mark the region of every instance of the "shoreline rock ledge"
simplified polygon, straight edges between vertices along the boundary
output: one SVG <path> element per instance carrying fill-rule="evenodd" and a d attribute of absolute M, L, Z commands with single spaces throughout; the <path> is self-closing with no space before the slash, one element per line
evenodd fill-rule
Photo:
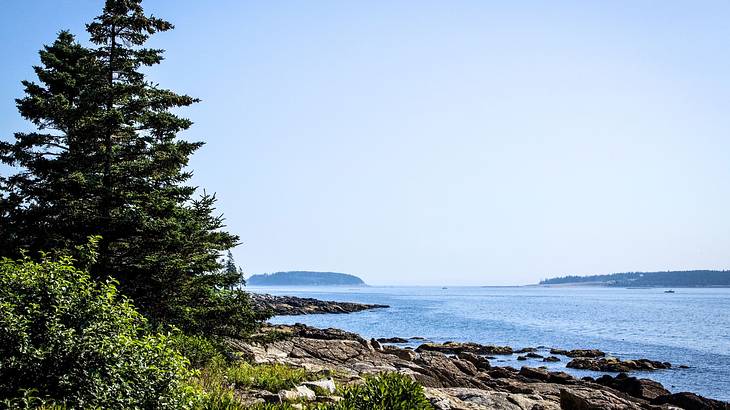
<path fill-rule="evenodd" d="M 691 393 L 671 393 L 659 383 L 648 379 L 640 379 L 623 374 L 616 376 L 603 376 L 598 379 L 586 378 L 580 379 L 563 372 L 525 366 L 520 369 L 494 366 L 485 356 L 474 352 L 494 350 L 471 344 L 449 344 L 447 348 L 409 350 L 391 345 L 382 345 L 375 340 L 367 340 L 356 334 L 336 329 L 319 329 L 300 324 L 290 325 L 269 325 L 264 328 L 258 341 L 228 339 L 228 347 L 253 363 L 279 363 L 306 369 L 313 372 L 328 372 L 337 386 L 358 383 L 364 375 L 382 372 L 397 372 L 408 375 L 422 384 L 428 399 L 436 410 L 502 409 L 507 410 L 692 410 L 708 409 L 730 410 L 730 404 Z M 265 401 L 267 396 L 256 392 L 239 392 L 253 402 Z M 278 337 L 265 337 L 267 332 L 275 332 Z"/>
<path fill-rule="evenodd" d="M 327 301 L 311 298 L 303 298 L 291 296 L 277 296 L 266 294 L 248 293 L 255 307 L 262 310 L 269 310 L 275 315 L 287 315 L 326 314 L 352 313 L 366 310 L 382 308 L 388 308 L 388 305 L 374 304 L 365 304 L 350 302 Z"/>

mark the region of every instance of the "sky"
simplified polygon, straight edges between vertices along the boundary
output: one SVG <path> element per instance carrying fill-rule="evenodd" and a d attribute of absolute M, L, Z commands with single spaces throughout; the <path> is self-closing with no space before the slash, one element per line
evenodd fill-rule
<path fill-rule="evenodd" d="M 177 29 L 154 36 L 149 45 L 166 49 L 166 60 L 147 74 L 160 85 L 201 98 L 202 102 L 181 112 L 196 124 L 181 137 L 207 142 L 190 161 L 195 186 L 216 193 L 229 230 L 239 235 L 242 243 L 233 252 L 247 274 L 292 270 L 321 270 L 353 273 L 374 285 L 526 285 L 551 276 L 636 271 L 730 268 L 730 4 L 726 1 L 450 1 L 201 1 L 145 0 L 145 11 L 172 21 Z M 31 129 L 15 109 L 14 99 L 22 95 L 21 79 L 32 79 L 38 48 L 53 41 L 58 30 L 69 29 L 85 42 L 84 25 L 101 11 L 102 0 L 4 0 L 0 23 L 0 139 L 11 140 L 13 132 Z"/>

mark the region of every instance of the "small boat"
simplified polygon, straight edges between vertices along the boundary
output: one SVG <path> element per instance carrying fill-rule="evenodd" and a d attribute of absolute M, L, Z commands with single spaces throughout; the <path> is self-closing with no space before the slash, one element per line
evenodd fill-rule
<path fill-rule="evenodd" d="M 675 291 L 673 290 L 668 290 L 664 291 L 664 293 L 675 293 Z"/>

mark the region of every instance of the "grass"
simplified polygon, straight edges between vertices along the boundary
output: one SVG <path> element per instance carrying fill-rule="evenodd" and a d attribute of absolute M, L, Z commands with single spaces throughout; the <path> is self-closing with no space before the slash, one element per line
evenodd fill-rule
<path fill-rule="evenodd" d="M 280 364 L 265 364 L 253 365 L 243 362 L 229 367 L 226 371 L 226 376 L 227 380 L 238 388 L 247 389 L 245 388 L 263 389 L 275 393 L 282 390 L 291 388 L 305 381 L 317 379 L 317 375 L 307 373 L 305 369 L 295 368 Z"/>

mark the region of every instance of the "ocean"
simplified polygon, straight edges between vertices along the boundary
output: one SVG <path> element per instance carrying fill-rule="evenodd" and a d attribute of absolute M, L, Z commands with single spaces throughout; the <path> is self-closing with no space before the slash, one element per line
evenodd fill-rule
<path fill-rule="evenodd" d="M 567 349 L 595 348 L 622 359 L 644 358 L 672 362 L 673 369 L 648 372 L 633 372 L 633 376 L 650 378 L 660 382 L 672 392 L 688 391 L 719 400 L 730 400 L 730 288 L 674 289 L 676 293 L 664 293 L 665 288 L 638 289 L 579 287 L 546 288 L 536 287 L 247 287 L 247 291 L 351 302 L 386 304 L 391 307 L 349 314 L 292 316 L 278 316 L 271 319 L 271 323 L 284 324 L 301 323 L 318 327 L 334 327 L 358 333 L 366 338 L 393 337 L 423 337 L 433 342 L 456 341 L 470 341 L 484 344 L 507 345 L 515 348 L 544 346 L 539 353 L 545 354 L 550 347 Z M 578 376 L 596 376 L 603 373 L 565 368 L 567 361 L 546 364 L 539 359 L 518 362 L 514 356 L 496 356 L 492 363 L 497 366 L 509 365 L 518 368 L 524 365 L 536 367 L 545 365 L 552 370 L 562 370 Z M 680 369 L 678 365 L 688 365 L 688 369 Z"/>

